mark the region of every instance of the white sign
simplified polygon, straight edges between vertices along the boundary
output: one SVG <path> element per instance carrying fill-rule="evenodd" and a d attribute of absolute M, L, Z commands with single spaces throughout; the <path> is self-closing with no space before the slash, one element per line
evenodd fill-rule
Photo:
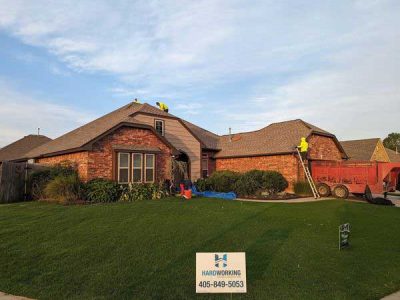
<path fill-rule="evenodd" d="M 209 253 L 196 253 L 196 293 L 247 293 L 246 282 L 246 260 L 244 252 L 213 252 Z"/>

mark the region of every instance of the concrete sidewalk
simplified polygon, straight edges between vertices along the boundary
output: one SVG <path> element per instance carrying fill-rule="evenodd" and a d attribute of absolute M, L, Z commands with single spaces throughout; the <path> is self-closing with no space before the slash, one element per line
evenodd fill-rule
<path fill-rule="evenodd" d="M 0 300 L 33 300 L 33 299 L 20 296 L 16 296 L 9 294 L 5 294 L 7 293 L 0 292 Z"/>
<path fill-rule="evenodd" d="M 237 198 L 236 200 L 240 201 L 249 202 L 269 203 L 298 203 L 315 202 L 319 201 L 336 200 L 340 200 L 342 199 L 337 199 L 330 197 L 324 197 L 317 199 L 312 198 L 314 197 L 305 197 L 307 198 L 302 198 L 283 200 L 267 200 L 249 199 Z M 352 199 L 346 199 L 342 201 L 346 201 L 357 202 L 366 203 L 366 202 L 362 200 Z"/>
<path fill-rule="evenodd" d="M 400 300 L 400 291 L 399 291 L 395 293 L 394 293 L 383 298 L 380 300 Z"/>

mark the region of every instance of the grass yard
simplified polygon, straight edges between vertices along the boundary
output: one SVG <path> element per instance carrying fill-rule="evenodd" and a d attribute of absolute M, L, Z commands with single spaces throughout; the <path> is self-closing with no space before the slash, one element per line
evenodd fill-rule
<path fill-rule="evenodd" d="M 195 298 L 195 252 L 225 252 L 245 251 L 247 258 L 247 275 L 248 293 L 233 295 L 233 299 L 377 299 L 400 289 L 400 209 L 334 200 L 300 204 L 264 203 L 252 203 L 207 199 L 198 199 L 184 202 L 174 198 L 168 200 L 81 206 L 64 206 L 40 203 L 25 203 L 0 206 L 0 291 L 41 299 L 186 299 Z M 352 225 L 351 248 L 338 252 L 338 225 L 348 221 Z M 230 295 L 198 295 L 199 299 L 230 299 Z"/>

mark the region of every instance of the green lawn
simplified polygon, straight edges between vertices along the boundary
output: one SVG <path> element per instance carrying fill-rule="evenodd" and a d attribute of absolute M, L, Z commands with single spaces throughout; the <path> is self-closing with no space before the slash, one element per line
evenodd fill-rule
<path fill-rule="evenodd" d="M 334 200 L 312 203 L 290 204 L 252 203 L 207 199 L 198 199 L 184 202 L 177 199 L 168 200 L 81 206 L 65 206 L 41 203 L 28 203 L 0 205 L 0 291 L 41 299 L 86 299 L 90 298 L 109 299 L 186 299 L 195 298 L 195 252 L 224 252 L 245 251 L 247 258 L 247 273 L 248 293 L 244 295 L 236 294 L 232 298 L 270 299 L 377 299 L 400 289 L 400 209 Z M 349 221 L 352 226 L 351 248 L 338 252 L 338 225 Z M 229 295 L 199 295 L 198 298 L 229 299 Z"/>

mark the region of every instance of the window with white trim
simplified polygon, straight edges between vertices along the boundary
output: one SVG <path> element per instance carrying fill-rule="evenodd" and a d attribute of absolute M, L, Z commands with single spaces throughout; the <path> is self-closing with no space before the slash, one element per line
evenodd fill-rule
<path fill-rule="evenodd" d="M 143 180 L 143 154 L 141 153 L 132 153 L 132 182 L 142 182 Z"/>
<path fill-rule="evenodd" d="M 165 124 L 164 120 L 157 120 L 156 118 L 155 123 L 155 129 L 157 133 L 158 133 L 162 136 L 164 136 L 165 132 Z"/>
<path fill-rule="evenodd" d="M 129 183 L 129 175 L 130 157 L 130 153 L 118 153 L 118 182 L 123 184 L 125 183 Z"/>
<path fill-rule="evenodd" d="M 155 155 L 153 154 L 145 154 L 145 181 L 146 183 L 155 181 Z"/>

